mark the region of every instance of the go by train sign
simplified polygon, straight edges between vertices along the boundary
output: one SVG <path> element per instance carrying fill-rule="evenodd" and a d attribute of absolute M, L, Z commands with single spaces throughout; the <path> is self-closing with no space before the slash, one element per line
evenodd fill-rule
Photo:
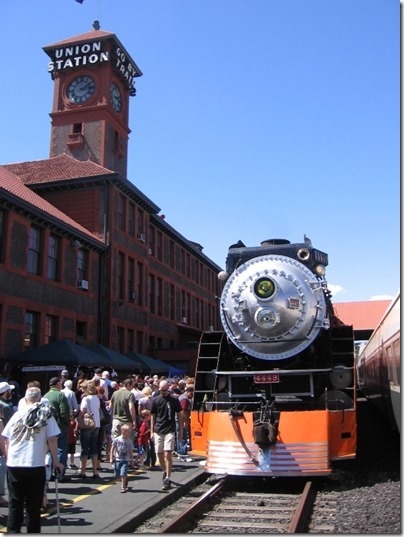
<path fill-rule="evenodd" d="M 108 34 L 100 40 L 90 39 L 86 41 L 63 43 L 56 44 L 48 47 L 44 47 L 44 51 L 50 56 L 51 60 L 48 65 L 48 69 L 53 79 L 56 72 L 63 72 L 67 70 L 81 68 L 107 62 L 112 64 L 116 72 L 128 87 L 130 95 L 135 95 L 135 78 L 142 75 L 141 71 L 121 44 L 114 34 Z"/>

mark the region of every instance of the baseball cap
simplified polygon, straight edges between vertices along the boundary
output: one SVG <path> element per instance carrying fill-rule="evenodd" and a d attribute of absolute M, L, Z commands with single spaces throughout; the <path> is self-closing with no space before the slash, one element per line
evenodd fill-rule
<path fill-rule="evenodd" d="M 61 380 L 57 377 L 52 377 L 49 382 L 49 386 L 51 386 L 49 387 L 57 385 L 60 381 Z"/>
<path fill-rule="evenodd" d="M 15 388 L 15 386 L 14 385 L 10 385 L 6 382 L 0 382 L 0 394 L 2 394 L 9 390 L 14 390 Z"/>

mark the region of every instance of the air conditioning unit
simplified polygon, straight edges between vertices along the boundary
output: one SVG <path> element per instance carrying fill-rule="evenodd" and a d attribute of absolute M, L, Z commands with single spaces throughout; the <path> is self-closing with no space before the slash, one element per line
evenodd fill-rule
<path fill-rule="evenodd" d="M 151 255 L 152 255 L 152 250 L 150 247 L 148 250 L 148 254 Z"/>
<path fill-rule="evenodd" d="M 136 291 L 132 291 L 130 294 L 131 301 L 134 301 L 136 298 Z"/>
<path fill-rule="evenodd" d="M 138 233 L 137 235 L 137 239 L 141 241 L 141 242 L 145 242 L 145 235 L 142 233 Z"/>
<path fill-rule="evenodd" d="M 184 324 L 187 324 L 187 317 L 182 317 L 181 321 L 183 325 Z"/>
<path fill-rule="evenodd" d="M 81 289 L 88 290 L 88 285 L 89 285 L 87 280 L 79 280 L 78 283 L 78 288 Z"/>

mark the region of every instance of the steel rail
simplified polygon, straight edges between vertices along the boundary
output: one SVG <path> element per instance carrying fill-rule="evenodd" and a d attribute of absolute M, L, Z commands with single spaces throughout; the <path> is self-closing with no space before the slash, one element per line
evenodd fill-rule
<path fill-rule="evenodd" d="M 294 515 L 288 529 L 288 533 L 304 533 L 304 525 L 307 521 L 307 518 L 314 501 L 315 497 L 315 492 L 313 484 L 311 481 L 306 483 Z"/>
<path fill-rule="evenodd" d="M 176 517 L 160 529 L 159 533 L 177 533 L 182 531 L 187 520 L 192 516 L 199 514 L 205 507 L 208 501 L 221 491 L 226 481 L 226 477 L 224 477 L 214 485 L 199 498 Z"/>

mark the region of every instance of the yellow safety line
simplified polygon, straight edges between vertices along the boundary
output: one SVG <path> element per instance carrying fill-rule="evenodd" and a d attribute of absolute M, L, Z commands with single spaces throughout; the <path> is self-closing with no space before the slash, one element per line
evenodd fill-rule
<path fill-rule="evenodd" d="M 96 488 L 91 490 L 88 494 L 84 494 L 76 497 L 66 502 L 60 502 L 59 505 L 61 507 L 68 507 L 88 498 L 100 491 L 106 490 L 108 488 L 120 481 L 120 478 L 113 478 L 109 483 L 100 485 Z M 56 513 L 57 511 L 57 506 L 51 508 L 46 512 L 41 514 L 41 518 L 46 518 Z M 145 472 L 143 470 L 135 470 L 131 472 L 128 472 L 128 476 L 135 476 Z M 8 533 L 6 527 L 0 527 L 0 533 Z"/>

